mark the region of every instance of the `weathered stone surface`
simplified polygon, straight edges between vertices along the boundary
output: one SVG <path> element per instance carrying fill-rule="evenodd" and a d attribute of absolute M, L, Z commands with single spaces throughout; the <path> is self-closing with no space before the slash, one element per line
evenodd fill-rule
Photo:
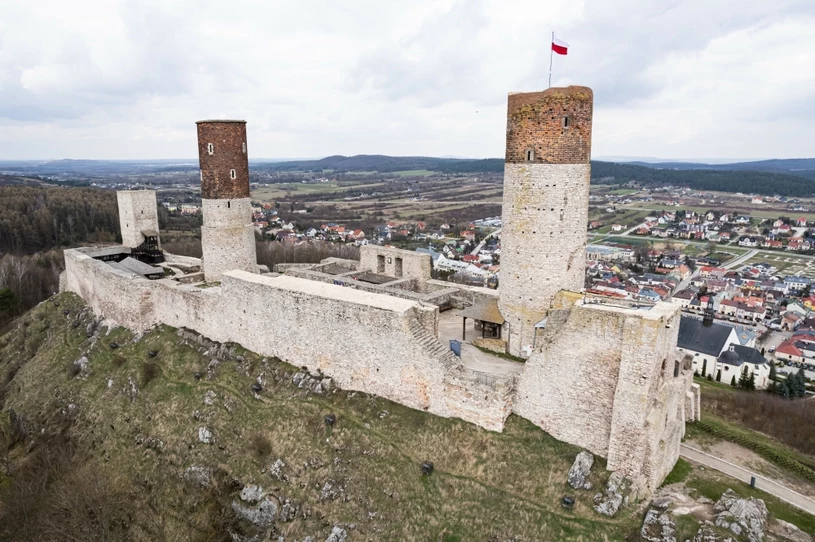
<path fill-rule="evenodd" d="M 347 534 L 346 530 L 338 526 L 333 526 L 332 531 L 326 539 L 325 542 L 346 542 L 347 538 Z"/>
<path fill-rule="evenodd" d="M 673 520 L 663 508 L 653 507 L 648 510 L 644 519 L 640 534 L 643 540 L 650 542 L 676 542 L 676 526 Z"/>
<path fill-rule="evenodd" d="M 241 491 L 240 495 L 240 499 L 247 502 L 251 503 L 255 503 L 261 500 L 265 495 L 265 493 L 261 486 L 251 484 L 245 486 Z"/>
<path fill-rule="evenodd" d="M 622 506 L 628 503 L 628 497 L 631 490 L 631 481 L 625 478 L 623 474 L 619 472 L 613 472 L 608 481 L 604 492 L 596 494 L 594 498 L 594 510 L 600 513 L 611 517 L 615 515 Z"/>
<path fill-rule="evenodd" d="M 210 430 L 206 427 L 199 427 L 198 432 L 198 438 L 199 442 L 206 444 L 211 444 L 213 441 L 213 436 Z"/>
<path fill-rule="evenodd" d="M 591 489 L 592 485 L 587 479 L 589 475 L 594 462 L 594 455 L 586 451 L 581 451 L 576 457 L 574 462 L 567 475 L 567 481 L 570 486 L 576 489 Z"/>
<path fill-rule="evenodd" d="M 232 509 L 238 516 L 252 523 L 258 527 L 263 528 L 271 526 L 276 518 L 278 510 L 278 505 L 272 498 L 266 497 L 255 507 L 246 506 L 237 501 L 232 501 Z"/>
<path fill-rule="evenodd" d="M 764 538 L 764 533 L 767 526 L 768 513 L 764 500 L 752 498 L 743 499 L 729 488 L 714 506 L 716 512 L 715 525 L 724 528 L 728 529 L 737 535 L 745 535 L 750 542 L 761 542 Z"/>
<path fill-rule="evenodd" d="M 158 232 L 159 228 L 156 193 L 154 190 L 142 190 L 134 191 L 127 190 L 116 192 L 117 196 L 123 247 L 136 248 L 145 241 L 142 231 L 150 230 Z"/>
<path fill-rule="evenodd" d="M 692 542 L 736 542 L 734 539 L 728 536 L 723 537 L 718 534 L 708 525 L 702 525 L 694 537 Z"/>
<path fill-rule="evenodd" d="M 285 469 L 286 465 L 282 460 L 278 457 L 269 469 L 269 474 L 273 477 L 281 481 L 288 481 L 288 477 L 285 473 Z"/>
<path fill-rule="evenodd" d="M 773 523 L 770 526 L 769 532 L 781 537 L 785 540 L 793 542 L 813 542 L 813 537 L 809 534 L 805 533 L 796 526 L 790 523 L 780 519 L 775 519 Z"/>

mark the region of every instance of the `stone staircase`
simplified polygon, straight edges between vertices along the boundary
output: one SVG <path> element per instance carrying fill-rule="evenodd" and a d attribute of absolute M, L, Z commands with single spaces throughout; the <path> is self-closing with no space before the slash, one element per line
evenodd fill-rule
<path fill-rule="evenodd" d="M 434 335 L 422 326 L 417 319 L 412 319 L 409 325 L 410 333 L 422 346 L 426 351 L 446 364 L 460 365 L 460 361 L 451 350 Z"/>

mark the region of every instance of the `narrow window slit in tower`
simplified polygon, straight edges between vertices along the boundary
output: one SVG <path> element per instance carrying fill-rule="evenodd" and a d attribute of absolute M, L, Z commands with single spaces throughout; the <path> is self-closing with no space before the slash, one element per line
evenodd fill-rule
<path fill-rule="evenodd" d="M 565 116 L 564 118 L 563 116 L 563 127 L 564 129 L 568 129 L 570 127 L 571 123 L 570 118 L 569 116 Z"/>
<path fill-rule="evenodd" d="M 230 208 L 231 208 L 231 202 L 229 201 L 227 201 L 227 207 Z"/>
<path fill-rule="evenodd" d="M 230 172 L 230 179 L 235 180 L 236 178 L 236 171 L 235 169 L 231 169 Z"/>
<path fill-rule="evenodd" d="M 534 157 L 534 151 L 530 149 L 529 148 L 526 152 L 526 161 L 533 161 Z"/>
<path fill-rule="evenodd" d="M 242 152 L 245 154 L 247 151 L 246 144 L 244 141 L 242 144 Z"/>
<path fill-rule="evenodd" d="M 207 146 L 207 151 L 209 155 L 213 155 L 214 153 L 214 147 L 212 143 L 208 143 Z"/>

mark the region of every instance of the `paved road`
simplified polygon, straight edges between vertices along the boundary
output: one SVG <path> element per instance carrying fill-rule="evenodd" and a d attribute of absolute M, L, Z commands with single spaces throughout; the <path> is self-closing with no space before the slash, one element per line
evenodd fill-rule
<path fill-rule="evenodd" d="M 741 256 L 730 261 L 722 266 L 723 268 L 731 269 L 737 266 L 751 258 L 756 255 L 760 251 L 754 249 L 746 253 Z"/>
<path fill-rule="evenodd" d="M 684 458 L 690 460 L 726 474 L 749 485 L 751 476 L 756 476 L 756 487 L 786 502 L 811 514 L 815 515 L 815 500 L 805 496 L 776 482 L 752 472 L 744 468 L 718 458 L 699 449 L 682 444 L 680 454 Z"/>
<path fill-rule="evenodd" d="M 477 255 L 484 245 L 489 238 L 498 234 L 502 231 L 501 230 L 500 228 L 488 234 L 476 247 L 475 247 L 473 251 L 471 251 L 471 255 Z"/>

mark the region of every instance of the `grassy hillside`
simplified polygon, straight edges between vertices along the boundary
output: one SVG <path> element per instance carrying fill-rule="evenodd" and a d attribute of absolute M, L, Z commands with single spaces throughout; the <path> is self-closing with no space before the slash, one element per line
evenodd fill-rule
<path fill-rule="evenodd" d="M 142 335 L 98 323 L 82 301 L 72 294 L 61 294 L 31 310 L 0 343 L 0 540 L 231 540 L 231 532 L 251 537 L 255 527 L 238 516 L 240 490 L 247 484 L 260 485 L 279 509 L 273 532 L 289 542 L 310 537 L 323 542 L 336 525 L 346 530 L 350 541 L 398 540 L 527 542 L 543 540 L 596 541 L 638 540 L 645 505 L 625 507 L 614 519 L 594 513 L 591 500 L 595 491 L 575 491 L 565 485 L 566 474 L 579 448 L 557 441 L 525 420 L 512 416 L 502 434 L 485 431 L 462 421 L 440 418 L 364 394 L 336 390 L 318 395 L 291 382 L 297 369 L 274 359 L 262 358 L 235 345 L 218 345 L 184 330 L 160 327 Z M 680 464 L 671 477 L 672 489 L 695 499 L 733 487 L 747 494 L 744 486 L 707 470 Z M 772 515 L 810 528 L 815 520 L 773 499 L 767 499 Z M 703 516 L 677 519 L 679 532 L 691 538 Z M 596 489 L 608 478 L 599 459 L 590 478 Z M 559 506 L 564 494 L 577 497 L 573 511 Z M 431 460 L 435 468 L 431 476 L 422 476 L 421 464 Z M 211 443 L 201 443 L 202 429 L 211 434 Z M 337 417 L 333 427 L 324 423 L 328 413 Z M 263 390 L 256 394 L 251 385 L 261 382 Z"/>
<path fill-rule="evenodd" d="M 320 396 L 297 388 L 290 380 L 296 369 L 274 360 L 261 358 L 238 347 L 222 348 L 179 336 L 175 329 L 159 328 L 138 338 L 124 328 L 102 329 L 87 337 L 92 315 L 74 295 L 64 294 L 30 312 L 20 326 L 0 340 L 0 375 L 4 379 L 2 425 L 10 436 L 9 413 L 22 418 L 28 434 L 11 451 L 11 464 L 24 465 L 30 456 L 59 436 L 59 447 L 79 450 L 69 472 L 98 472 L 100 486 L 112 492 L 95 500 L 117 502 L 116 495 L 129 502 L 127 535 L 145 539 L 221 540 L 226 529 L 242 527 L 229 513 L 229 505 L 243 485 L 252 482 L 300 506 L 296 519 L 276 525 L 289 541 L 311 535 L 323 541 L 334 525 L 353 526 L 350 540 L 622 540 L 637 529 L 641 517 L 632 509 L 611 520 L 591 511 L 592 492 L 578 492 L 574 512 L 560 508 L 560 499 L 566 493 L 565 476 L 578 448 L 557 441 L 524 420 L 512 417 L 502 435 L 456 420 L 443 419 L 359 393 L 335 391 Z M 213 487 L 205 490 L 185 485 L 182 474 L 191 465 L 213 469 Z M 278 458 L 284 462 L 286 482 L 268 474 Z M 199 443 L 198 427 L 207 427 L 215 438 L 212 444 Z M 435 464 L 434 474 L 423 478 L 419 465 L 428 460 Z M 257 399 L 250 388 L 259 376 L 265 385 Z M 323 417 L 330 412 L 338 417 L 334 427 L 326 427 Z M 72 362 L 86 356 L 87 368 L 79 371 Z M 14 494 L 15 478 L 8 478 L 4 488 Z M 595 485 L 602 484 L 605 473 L 596 468 Z M 0 525 L 12 525 L 7 514 Z M 214 392 L 211 406 L 203 400 Z M 48 494 L 61 494 L 58 486 Z"/>

